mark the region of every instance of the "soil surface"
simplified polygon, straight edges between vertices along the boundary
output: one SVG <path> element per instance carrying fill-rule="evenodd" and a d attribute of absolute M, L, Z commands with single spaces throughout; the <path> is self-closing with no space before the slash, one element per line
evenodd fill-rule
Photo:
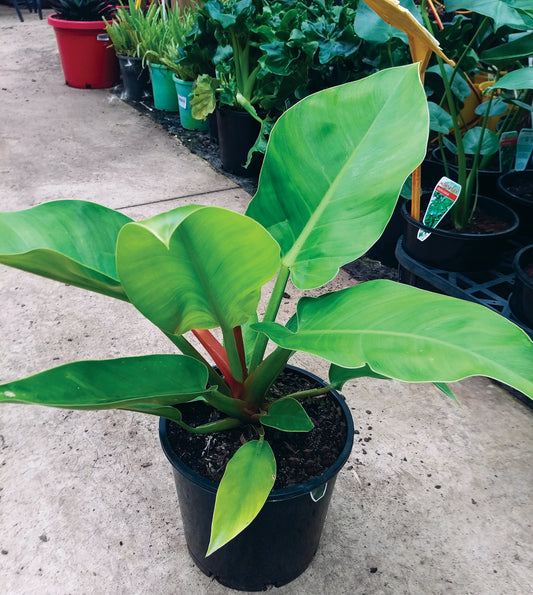
<path fill-rule="evenodd" d="M 524 181 L 524 182 L 512 184 L 508 185 L 506 189 L 511 193 L 525 200 L 533 201 L 533 187 L 529 181 Z"/>
<path fill-rule="evenodd" d="M 277 465 L 277 473 L 274 489 L 280 489 L 306 482 L 323 474 L 337 459 L 345 444 L 347 427 L 342 410 L 331 395 L 305 399 L 301 402 L 315 426 L 310 432 L 296 433 L 282 432 L 265 426 L 266 439 L 274 451 Z M 252 424 L 233 430 L 208 434 L 193 434 L 184 430 L 174 423 L 170 421 L 168 435 L 172 447 L 185 464 L 204 477 L 214 482 L 219 482 L 223 475 L 227 462 L 243 443 L 259 438 L 256 429 Z M 297 391 L 320 387 L 320 383 L 287 369 L 274 385 L 271 394 L 276 398 Z M 220 419 L 220 413 L 204 403 L 197 402 L 178 406 L 185 422 L 194 426 Z"/>

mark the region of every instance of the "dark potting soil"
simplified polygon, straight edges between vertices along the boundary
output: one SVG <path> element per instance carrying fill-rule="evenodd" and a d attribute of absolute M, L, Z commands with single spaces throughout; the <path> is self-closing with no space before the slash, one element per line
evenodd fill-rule
<path fill-rule="evenodd" d="M 509 224 L 505 221 L 486 212 L 482 208 L 478 206 L 471 221 L 462 231 L 462 232 L 470 234 L 481 234 L 494 233 L 504 231 L 509 228 Z M 455 230 L 451 222 L 451 216 L 447 215 L 441 223 L 439 223 L 438 227 L 444 230 Z M 423 211 L 422 216 L 423 218 L 424 213 Z"/>
<path fill-rule="evenodd" d="M 330 395 L 305 399 L 301 402 L 315 426 L 310 432 L 288 433 L 265 427 L 265 436 L 275 455 L 277 466 L 277 473 L 274 489 L 280 489 L 306 482 L 323 474 L 337 459 L 345 444 L 347 428 L 342 410 Z M 171 421 L 168 428 L 169 441 L 175 452 L 184 463 L 202 476 L 217 483 L 221 480 L 227 463 L 241 445 L 258 437 L 255 427 L 251 424 L 232 430 L 207 434 L 192 434 Z M 298 391 L 321 387 L 319 383 L 290 370 L 286 370 L 271 389 L 272 396 L 276 398 Z M 184 421 L 190 425 L 195 426 L 220 419 L 220 413 L 204 403 L 196 402 L 179 405 Z"/>
<path fill-rule="evenodd" d="M 518 196 L 525 200 L 533 201 L 533 189 L 528 181 L 523 181 L 525 182 L 511 184 L 506 187 L 508 191 L 516 196 Z"/>

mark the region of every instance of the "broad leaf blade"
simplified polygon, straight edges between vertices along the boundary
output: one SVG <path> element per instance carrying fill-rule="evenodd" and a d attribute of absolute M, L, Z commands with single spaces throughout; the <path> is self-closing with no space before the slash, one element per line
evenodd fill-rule
<path fill-rule="evenodd" d="M 126 299 L 117 277 L 115 265 L 115 248 L 119 230 L 132 219 L 123 214 L 94 203 L 71 200 L 60 200 L 46 203 L 26 210 L 0 213 L 0 262 L 7 265 L 72 285 L 122 299 Z"/>
<path fill-rule="evenodd" d="M 297 400 L 288 397 L 275 401 L 269 408 L 267 414 L 261 416 L 260 420 L 263 425 L 275 428 L 282 431 L 291 432 L 307 432 L 313 429 L 314 425 L 303 407 Z"/>
<path fill-rule="evenodd" d="M 208 556 L 231 540 L 249 525 L 261 510 L 274 484 L 276 475 L 276 464 L 273 451 L 268 443 L 263 440 L 257 440 L 246 443 L 239 449 L 228 463 L 217 492 L 212 524 L 211 537 L 206 556 Z"/>
<path fill-rule="evenodd" d="M 173 334 L 182 334 L 189 330 L 220 327 L 229 329 L 244 323 L 254 315 L 260 298 L 260 287 L 274 275 L 279 267 L 279 246 L 263 228 L 250 218 L 222 208 L 193 206 L 179 208 L 145 221 L 126 225 L 119 235 L 117 250 L 117 267 L 120 279 L 131 302 L 151 321 L 166 332 Z"/>
<path fill-rule="evenodd" d="M 531 373 L 533 358 L 533 343 L 523 331 L 501 316 L 480 305 L 432 293 L 386 280 L 368 282 L 317 298 L 300 300 L 298 307 L 298 327 L 295 333 L 278 324 L 258 324 L 253 326 L 264 332 L 275 342 L 285 348 L 305 351 L 317 355 L 345 368 L 357 368 L 367 364 L 378 374 L 409 382 L 450 382 L 474 375 L 485 375 L 510 385 L 533 398 L 533 380 Z"/>
<path fill-rule="evenodd" d="M 202 363 L 188 356 L 163 354 L 107 360 L 83 361 L 63 365 L 20 380 L 0 385 L 0 402 L 14 402 L 72 409 L 87 409 L 133 408 L 137 405 L 155 406 L 170 405 L 190 400 L 206 391 L 207 377 L 207 369 Z"/>
<path fill-rule="evenodd" d="M 530 29 L 533 24 L 533 12 L 531 12 L 531 0 L 513 0 L 512 3 L 507 0 L 446 0 L 445 4 L 447 12 L 452 12 L 463 9 L 473 11 L 493 19 L 496 29 L 505 25 L 518 29 Z"/>
<path fill-rule="evenodd" d="M 301 101 L 282 115 L 272 130 L 259 182 L 259 188 L 246 213 L 257 220 L 271 233 L 281 246 L 283 263 L 291 269 L 292 279 L 296 286 L 303 289 L 319 286 L 333 278 L 340 266 L 362 255 L 380 236 L 392 213 L 403 182 L 424 157 L 428 131 L 428 112 L 426 98 L 419 79 L 417 64 L 380 72 L 363 80 L 322 91 Z M 402 160 L 391 148 L 402 146 Z"/>
<path fill-rule="evenodd" d="M 490 89 L 499 89 L 497 88 L 512 90 L 533 89 L 533 67 L 528 67 L 510 72 L 499 79 Z"/>

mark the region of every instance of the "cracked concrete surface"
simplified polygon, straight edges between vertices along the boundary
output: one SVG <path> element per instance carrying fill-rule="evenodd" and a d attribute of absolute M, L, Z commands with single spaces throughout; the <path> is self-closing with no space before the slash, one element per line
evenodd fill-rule
<path fill-rule="evenodd" d="M 486 379 L 474 378 L 454 385 L 460 407 L 445 398 L 432 386 L 362 380 L 350 383 L 344 392 L 355 419 L 355 445 L 347 465 L 340 473 L 319 551 L 307 572 L 278 592 L 291 595 L 396 594 L 525 595 L 533 586 L 532 533 L 532 410 Z M 158 445 L 157 420 L 126 412 L 75 412 L 13 405 L 0 408 L 0 592 L 8 594 L 135 594 L 227 593 L 231 592 L 200 573 L 188 557 L 169 465 Z M 52 28 L 31 13 L 20 23 L 13 8 L 0 4 L 0 209 L 17 210 L 56 198 L 73 197 L 97 201 L 140 219 L 194 201 L 244 211 L 250 196 L 160 128 L 106 90 L 77 90 L 64 84 Z M 101 358 L 172 351 L 165 339 L 129 305 L 1 266 L 0 273 L 0 381 L 12 380 L 75 359 Z M 327 371 L 324 363 L 301 355 L 294 362 L 322 375 Z M 349 284 L 355 281 L 343 273 L 337 283 Z M 296 294 L 292 289 L 285 305 L 293 304 Z"/>

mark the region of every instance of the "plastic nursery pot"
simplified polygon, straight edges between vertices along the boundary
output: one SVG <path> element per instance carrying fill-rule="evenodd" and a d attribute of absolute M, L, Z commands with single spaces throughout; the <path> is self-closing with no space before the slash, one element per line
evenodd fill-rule
<path fill-rule="evenodd" d="M 131 101 L 139 101 L 151 95 L 150 86 L 150 74 L 148 68 L 143 66 L 141 58 L 129 56 L 117 55 L 124 90 L 123 99 Z"/>
<path fill-rule="evenodd" d="M 308 567 L 316 552 L 337 475 L 349 456 L 353 442 L 353 422 L 348 408 L 340 394 L 332 390 L 330 395 L 340 407 L 347 426 L 346 438 L 342 451 L 332 466 L 321 476 L 305 483 L 284 489 L 273 490 L 259 514 L 245 530 L 227 544 L 206 558 L 205 554 L 209 541 L 211 523 L 215 500 L 217 484 L 202 477 L 183 463 L 172 449 L 168 435 L 169 421 L 161 417 L 159 428 L 162 447 L 168 459 L 172 465 L 186 540 L 190 555 L 201 571 L 221 583 L 234 589 L 252 591 L 266 590 L 271 585 L 279 587 L 295 579 Z M 305 371 L 289 366 L 287 367 L 324 385 L 323 381 Z"/>
<path fill-rule="evenodd" d="M 520 221 L 520 231 L 532 234 L 533 230 L 533 169 L 518 171 L 512 170 L 501 175 L 498 179 L 498 188 L 502 202 L 509 205 L 518 214 Z"/>
<path fill-rule="evenodd" d="M 404 239 L 404 248 L 407 254 L 422 264 L 448 271 L 472 271 L 487 270 L 498 264 L 503 256 L 508 240 L 516 231 L 519 225 L 519 218 L 512 209 L 494 200 L 484 197 L 479 197 L 478 203 L 485 213 L 498 219 L 507 224 L 505 230 L 489 233 L 468 233 L 436 228 L 430 228 L 412 218 L 408 210 L 409 204 L 403 206 L 401 211 L 406 224 Z M 430 236 L 424 241 L 418 240 L 417 235 L 418 230 L 431 232 Z M 422 207 L 427 206 L 429 195 L 422 197 Z"/>
<path fill-rule="evenodd" d="M 176 112 L 179 110 L 178 105 L 178 99 L 174 82 L 172 78 L 173 74 L 171 70 L 164 66 L 159 64 L 148 63 L 153 93 L 154 106 L 157 110 Z"/>
<path fill-rule="evenodd" d="M 188 130 L 193 130 L 208 131 L 208 125 L 207 120 L 205 121 L 195 119 L 192 115 L 192 108 L 190 104 L 190 99 L 192 92 L 193 81 L 184 81 L 173 74 L 173 80 L 175 85 L 178 101 L 180 120 L 182 127 Z"/>
<path fill-rule="evenodd" d="M 533 244 L 521 249 L 515 256 L 513 262 L 513 268 L 515 275 L 513 290 L 509 299 L 509 304 L 514 315 L 519 320 L 533 330 Z"/>
<path fill-rule="evenodd" d="M 48 15 L 48 23 L 54 27 L 57 43 L 66 84 L 72 87 L 87 89 L 106 88 L 115 85 L 119 78 L 119 68 L 114 49 L 110 47 L 110 42 L 103 21 L 70 21 L 58 19 L 55 15 Z"/>
<path fill-rule="evenodd" d="M 226 106 L 221 106 L 216 109 L 218 136 L 222 166 L 225 171 L 244 177 L 253 177 L 258 175 L 262 164 L 262 157 L 255 155 L 248 168 L 245 168 L 249 150 L 254 144 L 260 132 L 260 124 L 249 113 L 242 109 L 237 109 Z"/>
<path fill-rule="evenodd" d="M 500 170 L 490 170 L 479 170 L 478 173 L 479 193 L 490 198 L 497 198 L 497 182 L 498 178 L 501 174 Z M 445 149 L 446 160 L 451 171 L 456 176 L 458 171 L 454 155 L 449 150 Z M 436 147 L 432 152 L 432 159 L 442 164 L 443 164 L 442 154 L 440 148 Z M 456 179 L 453 175 L 449 175 L 454 179 Z M 466 171 L 470 171 L 468 167 Z M 497 159 L 497 154 L 495 158 Z"/>

